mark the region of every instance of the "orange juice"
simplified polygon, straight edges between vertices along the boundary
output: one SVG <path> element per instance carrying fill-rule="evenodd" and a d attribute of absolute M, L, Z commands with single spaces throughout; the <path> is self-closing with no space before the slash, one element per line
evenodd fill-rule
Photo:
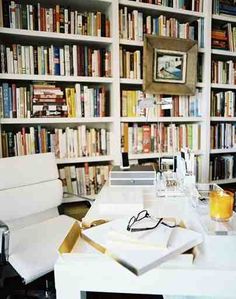
<path fill-rule="evenodd" d="M 234 198 L 233 193 L 226 191 L 211 191 L 210 194 L 210 215 L 212 219 L 219 221 L 227 221 L 232 217 Z"/>

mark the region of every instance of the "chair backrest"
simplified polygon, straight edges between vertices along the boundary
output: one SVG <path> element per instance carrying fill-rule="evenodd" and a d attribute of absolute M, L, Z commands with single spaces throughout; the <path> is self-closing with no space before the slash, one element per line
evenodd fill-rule
<path fill-rule="evenodd" d="M 62 184 L 58 177 L 58 171 L 54 154 L 52 153 L 47 153 L 43 154 L 39 154 L 6 158 L 0 159 L 0 220 L 8 222 L 17 219 L 44 212 L 56 207 L 61 203 L 63 195 Z"/>

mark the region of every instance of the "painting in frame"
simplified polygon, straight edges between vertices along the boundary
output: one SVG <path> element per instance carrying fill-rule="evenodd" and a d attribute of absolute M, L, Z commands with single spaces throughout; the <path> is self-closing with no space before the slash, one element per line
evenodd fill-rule
<path fill-rule="evenodd" d="M 143 64 L 143 75 L 144 79 L 143 88 L 145 92 L 157 94 L 180 95 L 191 95 L 195 94 L 197 75 L 197 57 L 198 49 L 197 42 L 192 40 L 166 37 L 159 37 L 151 35 L 146 35 L 144 43 Z"/>

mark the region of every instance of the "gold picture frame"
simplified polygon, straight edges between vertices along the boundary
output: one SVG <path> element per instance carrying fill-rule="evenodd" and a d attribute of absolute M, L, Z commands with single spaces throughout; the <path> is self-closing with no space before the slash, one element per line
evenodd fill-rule
<path fill-rule="evenodd" d="M 151 35 L 145 35 L 144 41 L 143 64 L 143 88 L 144 92 L 156 94 L 181 95 L 195 95 L 197 76 L 197 63 L 198 47 L 197 42 L 189 39 L 185 39 L 166 37 L 162 37 Z"/>

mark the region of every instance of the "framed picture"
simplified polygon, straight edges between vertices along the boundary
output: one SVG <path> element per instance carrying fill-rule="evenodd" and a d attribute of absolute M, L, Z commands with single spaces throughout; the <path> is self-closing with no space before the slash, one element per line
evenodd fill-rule
<path fill-rule="evenodd" d="M 143 77 L 144 79 L 143 88 L 145 92 L 157 94 L 180 95 L 191 95 L 195 94 L 197 75 L 197 55 L 198 51 L 197 42 L 192 40 L 180 39 L 165 37 L 159 37 L 151 35 L 146 35 L 144 41 L 143 66 Z"/>

